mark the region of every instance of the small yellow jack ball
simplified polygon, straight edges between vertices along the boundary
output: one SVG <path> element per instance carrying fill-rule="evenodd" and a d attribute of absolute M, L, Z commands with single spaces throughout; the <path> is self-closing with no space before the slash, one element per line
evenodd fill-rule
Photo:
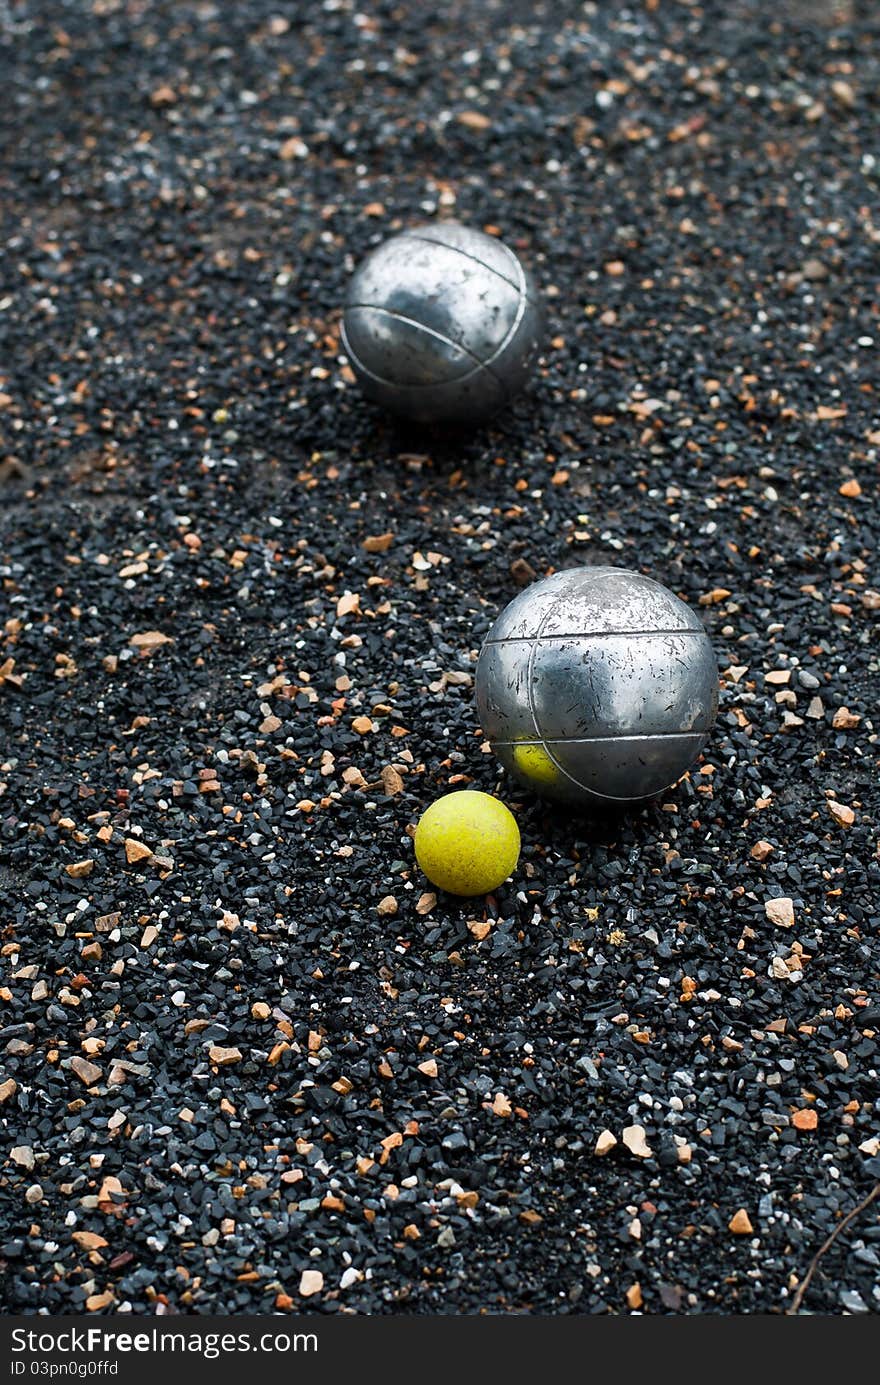
<path fill-rule="evenodd" d="M 417 862 L 432 884 L 450 893 L 462 896 L 483 895 L 497 888 L 515 870 L 520 850 L 520 833 L 513 815 L 500 801 L 488 794 L 471 789 L 451 792 L 435 801 L 423 814 L 416 829 L 414 842 Z"/>
<path fill-rule="evenodd" d="M 537 785 L 552 786 L 559 782 L 560 776 L 558 769 L 544 747 L 535 743 L 522 743 L 513 747 L 513 758 L 517 768 L 526 779 Z"/>

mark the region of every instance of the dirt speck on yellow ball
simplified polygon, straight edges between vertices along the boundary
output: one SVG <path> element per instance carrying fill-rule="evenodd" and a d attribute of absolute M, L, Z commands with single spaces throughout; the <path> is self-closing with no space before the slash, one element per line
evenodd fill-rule
<path fill-rule="evenodd" d="M 435 801 L 420 818 L 415 835 L 415 854 L 420 868 L 434 885 L 453 894 L 471 896 L 486 894 L 504 882 L 516 867 L 520 849 L 520 834 L 514 817 L 501 802 L 488 794 L 473 790 L 463 790 L 450 793 Z"/>

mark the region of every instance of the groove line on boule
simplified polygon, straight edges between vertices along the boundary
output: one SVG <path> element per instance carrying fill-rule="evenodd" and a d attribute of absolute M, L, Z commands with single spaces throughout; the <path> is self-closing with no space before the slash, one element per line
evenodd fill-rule
<path fill-rule="evenodd" d="M 415 240 L 428 245 L 443 247 L 463 256 L 487 271 L 494 274 L 512 287 L 517 288 L 517 284 L 495 267 L 487 264 L 476 256 L 469 252 L 457 246 L 451 246 L 445 241 L 409 231 L 402 232 L 402 238 Z M 496 243 L 510 255 L 511 253 L 502 241 Z"/>
<path fill-rule="evenodd" d="M 460 374 L 437 381 L 415 382 L 404 385 L 379 375 L 364 365 L 359 355 L 352 350 L 343 324 L 341 328 L 341 336 L 348 355 L 355 360 L 363 371 L 378 383 L 405 390 L 434 389 L 453 384 L 459 385 L 471 378 L 481 369 L 485 369 L 502 390 L 506 400 L 510 395 L 503 381 L 493 369 L 492 364 L 507 345 L 524 312 L 524 301 L 521 295 L 517 318 L 500 345 L 485 363 L 467 346 L 426 325 L 396 310 L 379 305 L 362 303 L 348 304 L 345 311 L 371 311 L 385 315 L 415 328 L 469 357 L 476 364 Z"/>
<path fill-rule="evenodd" d="M 701 635 L 704 631 L 692 628 L 651 631 L 638 631 L 622 630 L 562 633 L 547 635 L 508 636 L 492 640 L 486 639 L 483 644 L 487 647 L 526 642 L 537 643 L 560 639 L 597 640 L 608 637 L 647 638 L 686 635 Z"/>
<path fill-rule="evenodd" d="M 516 746 L 540 744 L 545 748 L 551 745 L 575 745 L 624 741 L 662 740 L 673 739 L 700 739 L 708 736 L 711 727 L 694 731 L 678 732 L 614 733 L 607 736 L 566 737 L 541 737 L 540 732 L 535 740 L 497 740 L 490 740 L 492 745 L 507 746 Z"/>
<path fill-rule="evenodd" d="M 532 689 L 535 662 L 538 644 L 544 627 L 558 605 L 558 598 L 549 607 L 538 624 L 536 635 L 529 652 L 526 680 L 526 697 L 529 710 L 538 740 L 545 754 L 560 774 L 582 792 L 589 792 L 588 788 L 561 764 L 548 745 L 539 726 L 537 715 L 535 711 Z M 610 798 L 610 795 L 602 795 Z"/>

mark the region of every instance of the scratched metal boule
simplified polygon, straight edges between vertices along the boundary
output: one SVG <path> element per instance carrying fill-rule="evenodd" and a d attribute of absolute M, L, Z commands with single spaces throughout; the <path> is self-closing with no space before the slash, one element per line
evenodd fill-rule
<path fill-rule="evenodd" d="M 483 643 L 476 674 L 476 699 L 481 724 L 499 760 L 510 773 L 539 795 L 585 806 L 638 801 L 654 795 L 677 781 L 698 756 L 712 727 L 717 709 L 717 665 L 710 642 L 697 615 L 668 589 L 638 573 L 611 567 L 584 567 L 555 574 L 520 593 L 499 616 Z"/>
<path fill-rule="evenodd" d="M 424 423 L 476 424 L 502 409 L 524 385 L 535 364 L 543 336 L 544 314 L 535 285 L 515 254 L 499 240 L 454 222 L 417 226 L 382 243 L 360 265 L 349 284 L 344 310 L 341 342 L 365 396 L 393 412 Z"/>

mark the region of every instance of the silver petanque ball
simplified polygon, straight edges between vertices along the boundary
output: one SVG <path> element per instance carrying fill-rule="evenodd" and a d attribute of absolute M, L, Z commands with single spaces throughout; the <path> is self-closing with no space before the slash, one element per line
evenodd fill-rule
<path fill-rule="evenodd" d="M 717 710 L 718 669 L 712 646 L 698 616 L 683 602 L 659 583 L 630 570 L 596 565 L 560 572 L 531 586 L 515 598 L 495 621 L 483 644 L 476 671 L 476 700 L 481 726 L 503 766 L 536 794 L 587 807 L 620 805 L 648 798 L 676 782 L 696 759 L 711 730 Z"/>
<path fill-rule="evenodd" d="M 497 239 L 455 223 L 445 222 L 414 227 L 384 242 L 366 258 L 353 275 L 345 300 L 341 341 L 363 392 L 371 400 L 400 415 L 425 423 L 475 424 L 497 412 L 521 389 L 535 364 L 543 338 L 544 313 L 534 284 L 515 254 Z"/>

